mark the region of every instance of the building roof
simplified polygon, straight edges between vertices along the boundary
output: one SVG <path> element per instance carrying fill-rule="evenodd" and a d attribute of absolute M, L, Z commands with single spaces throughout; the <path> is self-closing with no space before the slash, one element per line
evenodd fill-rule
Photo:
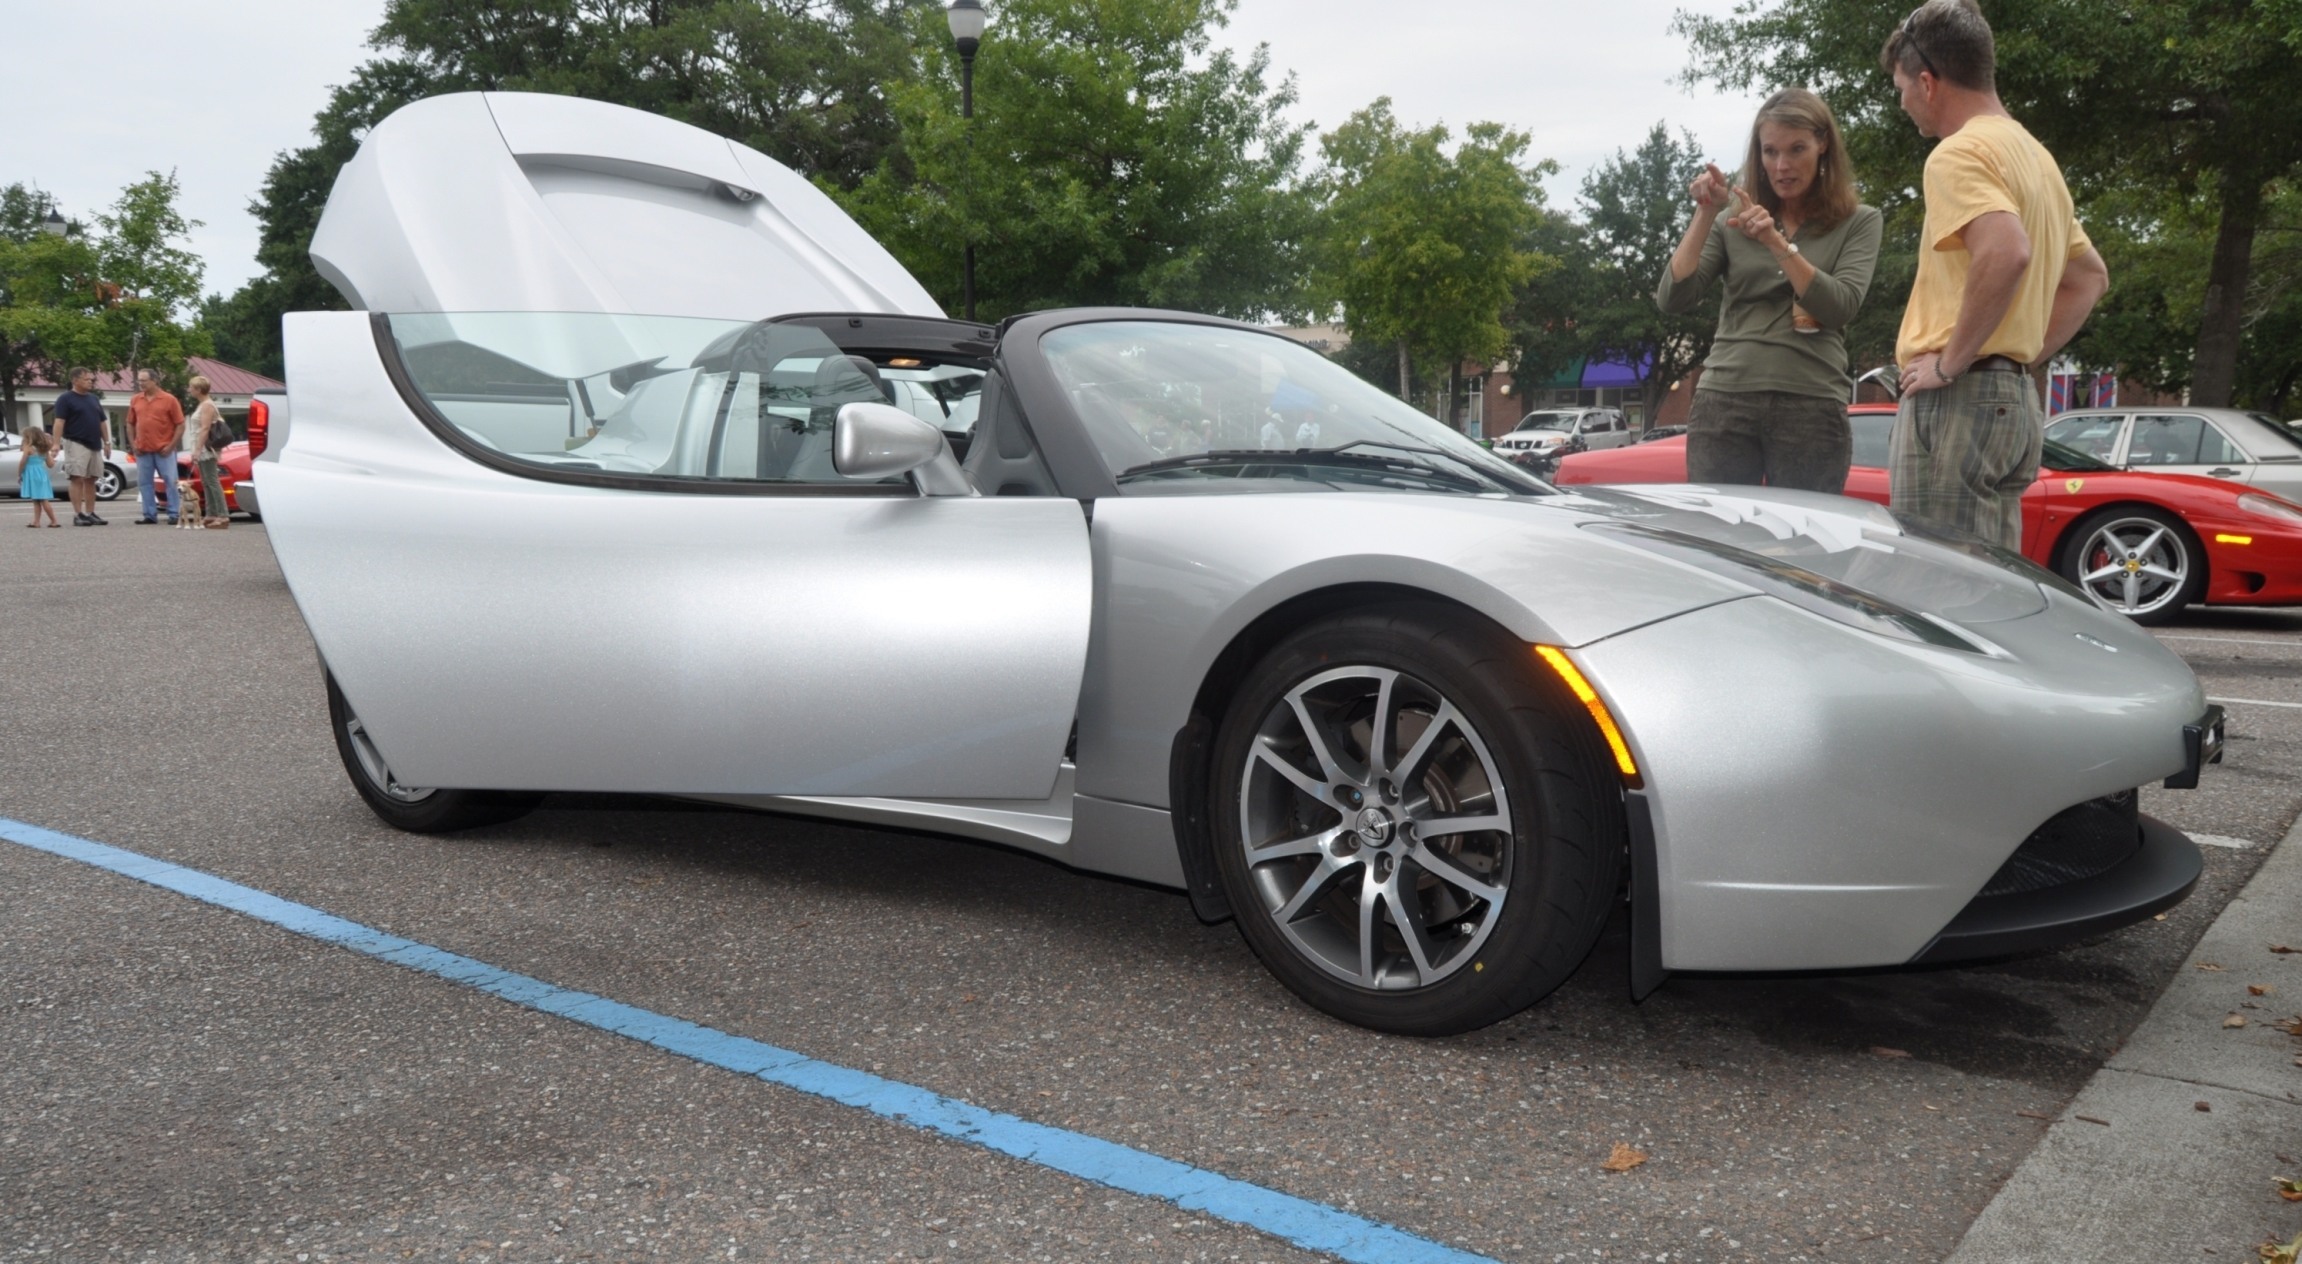
<path fill-rule="evenodd" d="M 206 377 L 215 395 L 249 395 L 262 391 L 283 391 L 285 383 L 209 357 L 192 356 L 187 358 L 189 373 Z M 99 392 L 127 393 L 135 390 L 133 380 L 125 369 L 97 373 L 96 388 Z M 36 379 L 26 384 L 30 389 L 62 389 L 65 384 Z"/>
<path fill-rule="evenodd" d="M 228 395 L 246 395 L 264 391 L 283 391 L 284 382 L 211 358 L 194 356 L 187 358 L 191 373 L 207 377 L 214 393 Z"/>

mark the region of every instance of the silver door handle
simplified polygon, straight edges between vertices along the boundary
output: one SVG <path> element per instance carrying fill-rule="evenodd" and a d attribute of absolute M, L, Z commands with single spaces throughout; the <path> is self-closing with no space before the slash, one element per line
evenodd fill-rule
<path fill-rule="evenodd" d="M 2238 468 L 2223 467 L 2208 471 L 2209 477 L 2224 478 L 2232 477 L 2242 472 Z"/>

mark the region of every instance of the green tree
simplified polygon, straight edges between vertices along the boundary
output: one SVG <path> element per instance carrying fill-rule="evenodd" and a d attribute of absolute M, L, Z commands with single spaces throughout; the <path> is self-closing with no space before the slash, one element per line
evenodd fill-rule
<path fill-rule="evenodd" d="M 82 235 L 52 236 L 37 232 L 0 236 L 0 408 L 0 415 L 13 416 L 17 393 L 34 380 L 60 380 L 66 365 L 104 360 L 110 344 L 103 320 L 95 249 Z"/>
<path fill-rule="evenodd" d="M 1718 317 L 1708 305 L 1680 315 L 1662 313 L 1653 300 L 1654 289 L 1693 213 L 1686 190 L 1706 159 L 1690 132 L 1675 138 L 1658 122 L 1635 151 L 1618 153 L 1587 176 L 1581 190 L 1581 223 L 1554 220 L 1542 230 L 1563 254 L 1564 266 L 1524 293 L 1514 311 L 1515 355 L 1521 380 L 1538 383 L 1582 360 L 1612 360 L 1645 367 L 1641 385 L 1646 418 L 1654 417 L 1664 393 L 1707 355 Z"/>
<path fill-rule="evenodd" d="M 95 216 L 100 230 L 94 242 L 98 270 L 104 284 L 102 319 L 111 344 L 105 361 L 130 368 L 151 367 L 171 381 L 183 377 L 186 356 L 212 353 L 212 340 L 189 318 L 199 297 L 204 264 L 188 245 L 189 232 L 201 222 L 184 219 L 176 204 L 181 190 L 175 174 L 153 172 L 124 189 L 112 208 Z"/>
<path fill-rule="evenodd" d="M 2191 397 L 2201 404 L 2224 404 L 2232 398 L 2248 316 L 2254 245 L 2274 189 L 2302 164 L 2302 0 L 2238 3 L 2227 0 L 2158 0 L 2145 4 L 2073 3 L 2069 0 L 1994 0 L 1988 11 L 1999 49 L 1998 88 L 2008 107 L 2061 161 L 2075 193 L 2089 208 L 2104 192 L 2127 185 L 2211 195 L 2213 229 L 2190 364 Z M 1849 147 L 1883 209 L 1915 196 L 1926 147 L 1899 112 L 1891 82 L 1877 64 L 1879 46 L 1907 9 L 1897 0 L 1747 0 L 1728 17 L 1680 13 L 1673 26 L 1693 43 L 1688 78 L 1734 89 L 1803 83 L 1831 100 L 1849 134 Z"/>
<path fill-rule="evenodd" d="M 155 172 L 125 189 L 111 209 L 94 217 L 100 230 L 92 234 L 75 228 L 56 236 L 38 228 L 50 205 L 46 197 L 19 184 L 0 189 L 0 403 L 12 413 L 18 391 L 35 379 L 60 380 L 69 365 L 108 368 L 141 363 L 180 379 L 186 355 L 209 353 L 206 334 L 183 319 L 198 292 L 201 264 L 185 243 L 193 223 L 178 212 L 176 177 Z"/>
<path fill-rule="evenodd" d="M 978 249 L 978 314 L 986 319 L 1051 306 L 1118 304 L 1185 308 L 1246 318 L 1300 311 L 1300 244 L 1309 229 L 1312 205 L 1296 177 L 1305 129 L 1280 117 L 1294 99 L 1291 81 L 1270 85 L 1265 50 L 1241 60 L 1211 44 L 1237 0 L 1012 0 L 999 6 L 976 59 L 973 123 L 961 118 L 958 63 L 935 9 L 915 19 L 924 77 L 890 92 L 903 139 L 845 203 L 948 309 L 959 310 L 965 246 Z"/>
<path fill-rule="evenodd" d="M 1409 129 L 1400 124 L 1383 97 L 1320 139 L 1327 165 L 1318 184 L 1325 204 L 1311 259 L 1318 297 L 1340 305 L 1353 340 L 1392 349 L 1401 397 L 1411 398 L 1414 369 L 1447 382 L 1450 401 L 1463 360 L 1494 362 L 1511 338 L 1502 316 L 1517 290 L 1558 261 L 1525 246 L 1543 208 L 1539 177 L 1556 169 L 1552 164 L 1522 165 L 1530 138 L 1493 123 L 1474 123 L 1451 153 L 1445 126 Z"/>

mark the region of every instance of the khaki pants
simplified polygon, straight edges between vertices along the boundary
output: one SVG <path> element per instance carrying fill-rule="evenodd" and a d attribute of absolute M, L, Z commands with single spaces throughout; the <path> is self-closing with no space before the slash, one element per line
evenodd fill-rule
<path fill-rule="evenodd" d="M 2022 544 L 2021 494 L 2036 477 L 2042 446 L 2043 411 L 2030 376 L 2006 370 L 1976 370 L 1946 387 L 1903 396 L 1889 442 L 1891 505 L 1896 512 L 2019 551 Z"/>

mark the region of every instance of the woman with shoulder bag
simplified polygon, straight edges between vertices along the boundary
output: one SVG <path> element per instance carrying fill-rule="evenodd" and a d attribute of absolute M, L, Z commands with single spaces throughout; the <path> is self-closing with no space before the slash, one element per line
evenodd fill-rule
<path fill-rule="evenodd" d="M 204 376 L 194 375 L 187 384 L 196 403 L 184 426 L 182 445 L 186 455 L 195 462 L 201 479 L 202 493 L 202 513 L 206 526 L 221 529 L 229 525 L 229 510 L 220 482 L 218 461 L 221 448 L 233 441 L 232 433 L 211 398 L 212 386 Z"/>
<path fill-rule="evenodd" d="M 1794 87 L 1770 96 L 1756 115 L 1738 189 L 1712 164 L 1689 185 L 1696 213 L 1657 287 L 1656 302 L 1666 313 L 1688 311 L 1716 278 L 1725 291 L 1717 331 L 1689 412 L 1687 452 L 1690 482 L 1770 485 L 1840 494 L 1852 457 L 1846 406 L 1853 390 L 1843 332 L 1860 310 L 1876 265 L 1882 231 L 1881 213 L 1859 202 L 1837 124 L 1826 104 L 1812 92 Z"/>

